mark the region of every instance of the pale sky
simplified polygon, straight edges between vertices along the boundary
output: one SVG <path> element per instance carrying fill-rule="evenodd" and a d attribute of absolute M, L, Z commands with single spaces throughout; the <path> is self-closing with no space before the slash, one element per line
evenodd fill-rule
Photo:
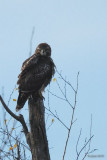
<path fill-rule="evenodd" d="M 77 72 L 80 71 L 79 82 L 79 90 L 77 98 L 77 106 L 75 116 L 77 120 L 73 126 L 71 135 L 65 160 L 74 160 L 76 155 L 75 150 L 75 146 L 81 127 L 82 129 L 82 138 L 80 141 L 79 147 L 81 148 L 84 139 L 89 136 L 90 118 L 93 114 L 93 123 L 92 132 L 94 136 L 91 147 L 99 150 L 92 154 L 97 155 L 104 155 L 103 160 L 107 159 L 107 85 L 107 15 L 107 0 L 30 0 L 32 1 L 26 0 L 0 0 L 0 92 L 3 85 L 5 88 L 5 101 L 7 102 L 12 91 L 16 83 L 18 74 L 19 74 L 22 63 L 29 55 L 30 43 L 30 39 L 33 27 L 35 27 L 35 31 L 32 44 L 32 55 L 38 43 L 45 42 L 50 44 L 52 48 L 52 57 L 59 70 L 62 70 L 63 75 L 75 86 Z M 63 126 L 56 120 L 47 133 L 49 142 L 51 158 L 53 160 L 58 160 L 62 159 L 65 142 L 67 136 L 67 132 Z M 66 123 L 71 116 L 71 113 L 68 106 L 62 102 L 61 103 L 55 98 L 51 98 L 52 110 L 56 109 L 58 113 L 65 122 Z M 53 93 L 59 94 L 56 84 L 52 82 L 51 86 Z M 15 110 L 15 103 L 11 102 L 11 107 L 14 112 Z M 14 93 L 13 97 L 17 99 L 18 93 Z M 91 159 L 87 157 L 86 160 Z"/>

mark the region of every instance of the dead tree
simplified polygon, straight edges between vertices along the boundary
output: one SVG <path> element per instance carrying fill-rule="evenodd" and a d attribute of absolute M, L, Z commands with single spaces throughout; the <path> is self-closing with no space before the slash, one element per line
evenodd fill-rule
<path fill-rule="evenodd" d="M 26 148 L 30 151 L 32 156 L 32 160 L 50 160 L 50 156 L 49 151 L 45 125 L 45 108 L 48 112 L 48 116 L 47 117 L 51 116 L 57 119 L 62 125 L 64 127 L 67 129 L 67 136 L 62 157 L 62 160 L 65 160 L 65 158 L 67 151 L 68 143 L 69 141 L 72 128 L 73 125 L 76 120 L 74 120 L 74 116 L 76 107 L 78 88 L 78 79 L 79 73 L 77 74 L 77 78 L 76 89 L 72 86 L 70 82 L 63 78 L 63 76 L 57 70 L 58 76 L 64 83 L 64 89 L 61 88 L 60 84 L 56 78 L 53 79 L 54 83 L 56 80 L 56 84 L 62 95 L 61 97 L 57 95 L 49 90 L 48 91 L 48 108 L 44 106 L 43 99 L 42 99 L 36 95 L 30 96 L 28 100 L 29 112 L 29 128 L 28 130 L 27 124 L 24 119 L 23 115 L 19 114 L 21 115 L 18 116 L 11 111 L 8 106 L 10 104 L 6 105 L 2 97 L 3 96 L 0 96 L 0 100 L 2 104 L 5 109 L 15 120 L 20 122 L 23 128 L 23 133 L 25 134 L 26 140 L 26 141 L 29 146 L 28 148 L 20 141 L 18 141 L 17 137 L 13 139 L 15 139 L 17 146 L 17 156 L 16 153 L 15 155 L 13 149 L 11 153 L 9 152 L 5 152 L 2 147 L 1 149 L 0 147 L 0 152 L 4 152 L 4 157 L 7 157 L 10 153 L 12 158 L 13 156 L 13 160 L 20 159 L 21 154 L 20 149 L 23 150 L 24 155 L 22 156 L 25 157 L 21 159 L 26 160 L 28 159 L 26 159 L 25 148 Z M 49 100 L 49 94 L 50 94 L 58 99 L 65 101 L 71 109 L 70 125 L 69 126 L 65 124 L 63 120 L 61 120 L 55 109 L 55 113 L 51 111 Z M 88 139 L 85 139 L 85 144 L 81 147 L 80 151 L 78 145 L 80 140 L 81 134 L 81 130 L 77 141 L 76 148 L 76 156 L 77 154 L 76 160 L 79 160 L 81 155 L 83 154 L 83 156 L 82 160 L 83 160 L 87 157 L 86 156 L 97 150 L 95 149 L 91 150 L 91 141 L 94 136 L 93 134 L 92 136 L 92 118 L 91 116 L 90 134 Z M 69 101 L 69 97 L 67 97 L 66 89 L 66 85 L 68 85 L 73 92 L 74 94 L 74 104 L 73 104 Z M 10 132 L 8 132 L 8 128 L 6 124 L 6 127 L 7 130 L 2 132 L 0 130 L 0 133 L 5 134 L 9 137 L 9 136 L 13 138 Z M 11 147 L 11 140 L 9 143 L 10 149 Z M 51 124 L 48 128 L 53 124 L 51 122 Z M 6 144 L 6 141 L 4 141 L 4 144 Z M 1 156 L 0 159 L 4 159 Z M 10 97 L 9 101 L 11 99 L 11 95 Z M 22 145 L 22 148 L 19 146 Z M 85 152 L 84 154 L 84 150 L 85 148 Z M 54 119 L 51 120 L 54 121 Z"/>
<path fill-rule="evenodd" d="M 43 99 L 42 101 L 39 97 L 36 101 L 31 97 L 29 99 L 29 114 L 30 130 L 30 142 L 32 155 L 32 159 L 35 160 L 50 160 L 49 150 L 48 147 L 48 143 L 46 133 L 45 125 L 44 108 Z"/>
<path fill-rule="evenodd" d="M 50 156 L 49 153 L 47 137 L 46 135 L 45 122 L 44 112 L 45 110 L 43 102 L 43 100 L 39 98 L 36 98 L 36 102 L 35 99 L 32 97 L 30 97 L 28 102 L 29 106 L 29 116 L 30 128 L 29 132 L 28 129 L 24 119 L 23 115 L 20 114 L 19 116 L 15 115 L 8 107 L 5 103 L 1 96 L 0 95 L 0 100 L 2 104 L 8 113 L 14 118 L 21 123 L 23 127 L 23 131 L 25 135 L 26 139 L 27 142 L 30 148 L 32 155 L 32 160 L 50 160 Z"/>

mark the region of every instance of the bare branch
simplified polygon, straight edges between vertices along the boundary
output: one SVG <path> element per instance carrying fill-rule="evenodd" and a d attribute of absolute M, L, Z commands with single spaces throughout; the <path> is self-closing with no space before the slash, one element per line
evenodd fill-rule
<path fill-rule="evenodd" d="M 79 135 L 76 146 L 76 151 L 78 157 L 78 146 L 81 134 L 82 130 L 81 128 Z"/>
<path fill-rule="evenodd" d="M 19 116 L 15 115 L 7 106 L 3 100 L 1 96 L 0 95 L 0 100 L 2 104 L 8 113 L 14 118 L 22 124 L 24 133 L 25 133 L 26 139 L 28 144 L 30 145 L 30 139 L 28 129 L 24 119 L 23 115 L 20 114 Z"/>
<path fill-rule="evenodd" d="M 57 80 L 56 79 L 57 86 L 58 84 L 59 89 L 64 97 L 66 102 L 67 102 L 72 109 L 73 109 L 73 107 L 69 101 L 66 96 L 66 93 L 63 92 Z"/>
<path fill-rule="evenodd" d="M 65 80 L 60 72 L 59 74 L 59 72 L 56 67 L 56 71 L 63 81 L 71 87 L 74 92 L 76 92 L 76 91 L 73 86 L 72 86 L 70 82 L 66 81 L 66 78 Z M 79 73 L 79 72 L 78 71 L 78 73 Z"/>
<path fill-rule="evenodd" d="M 12 145 L 11 140 L 11 136 L 10 138 L 9 133 L 7 125 L 6 126 L 7 134 L 10 146 L 11 147 Z M 15 160 L 14 153 L 13 149 L 12 151 L 12 156 L 14 160 Z"/>
<path fill-rule="evenodd" d="M 14 88 L 11 93 L 9 97 L 9 99 L 7 105 L 9 108 L 9 104 L 12 96 L 15 90 L 16 86 L 16 83 L 14 87 Z"/>
<path fill-rule="evenodd" d="M 19 143 L 16 139 L 17 149 L 17 160 L 20 160 L 20 141 Z"/>
<path fill-rule="evenodd" d="M 83 158 L 81 159 L 84 160 L 86 156 L 90 153 L 94 152 L 96 149 L 95 149 L 91 151 L 90 150 L 91 144 L 91 140 L 94 136 L 95 135 L 91 135 L 92 133 L 92 116 L 91 114 L 91 119 L 90 130 L 90 137 L 87 142 L 87 139 L 85 139 L 85 144 L 84 145 L 78 153 L 78 150 L 77 149 L 79 141 L 81 135 L 81 131 L 80 129 L 80 133 L 78 138 L 76 147 L 77 159 L 75 160 L 78 160 L 80 155 L 84 149 L 85 149 L 88 144 L 89 144 L 88 149 L 89 150 L 85 151 L 85 154 Z"/>
<path fill-rule="evenodd" d="M 61 124 L 68 130 L 70 129 L 61 121 L 62 120 L 58 118 L 60 117 L 58 117 L 49 109 L 45 107 L 45 109 L 49 111 Z"/>
<path fill-rule="evenodd" d="M 49 93 L 59 99 L 63 100 L 68 103 L 71 108 L 73 109 L 73 105 L 69 102 L 66 96 L 66 93 L 65 95 L 61 88 L 57 80 L 56 80 L 58 87 L 64 97 L 65 98 L 60 97 L 57 95 L 48 90 Z"/>
<path fill-rule="evenodd" d="M 78 86 L 78 79 L 79 73 L 78 71 L 77 78 L 77 87 L 75 93 L 75 101 L 72 114 L 70 126 L 69 128 L 67 137 L 65 146 L 64 150 L 63 159 L 64 160 L 65 156 L 68 143 L 68 142 L 70 135 L 71 130 L 73 122 L 75 109 L 76 107 L 77 98 Z"/>
<path fill-rule="evenodd" d="M 32 52 L 32 42 L 35 30 L 35 27 L 33 27 L 31 37 L 30 42 L 30 46 L 29 57 L 31 56 Z"/>
<path fill-rule="evenodd" d="M 19 121 L 20 121 L 20 120 L 19 116 L 15 115 L 7 106 L 1 96 L 0 95 L 0 100 L 3 106 L 8 113 L 14 118 Z"/>
<path fill-rule="evenodd" d="M 30 151 L 30 150 L 27 146 L 19 141 L 9 133 L 8 133 L 4 130 L 1 128 L 3 131 L 0 130 L 1 133 L 8 135 L 14 139 L 16 142 L 16 139 L 19 143 L 20 142 L 20 144 Z M 6 143 L 5 141 L 4 143 Z"/>
<path fill-rule="evenodd" d="M 12 159 L 8 156 L 12 156 L 13 155 L 8 152 L 3 151 L 5 150 L 0 149 L 0 152 L 3 152 L 5 156 L 3 156 L 9 159 L 10 160 Z M 0 156 L 0 158 L 1 158 L 1 157 Z M 2 156 L 2 158 L 3 158 L 3 157 Z"/>
<path fill-rule="evenodd" d="M 91 136 L 84 146 L 83 146 L 79 152 L 76 160 L 78 160 L 79 157 L 81 153 L 84 149 L 90 142 L 91 140 L 94 136 L 95 135 Z M 84 156 L 83 160 L 85 158 Z"/>
<path fill-rule="evenodd" d="M 48 89 L 48 93 L 49 93 L 59 99 L 66 101 L 67 100 L 63 98 L 58 96 L 50 91 Z"/>

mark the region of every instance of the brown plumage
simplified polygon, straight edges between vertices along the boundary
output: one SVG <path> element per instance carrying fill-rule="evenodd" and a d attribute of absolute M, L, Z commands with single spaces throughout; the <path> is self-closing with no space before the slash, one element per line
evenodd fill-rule
<path fill-rule="evenodd" d="M 24 61 L 24 62 L 21 69 L 21 73 L 19 74 L 17 83 L 19 86 L 19 94 L 17 102 L 16 111 L 21 110 L 19 109 L 23 108 L 23 107 L 29 96 L 33 95 L 42 96 L 42 93 L 47 85 L 49 84 L 55 72 L 55 66 L 52 59 L 51 58 L 51 49 L 49 45 L 45 43 L 42 43 L 37 46 L 37 47 L 34 54 L 31 57 Z"/>

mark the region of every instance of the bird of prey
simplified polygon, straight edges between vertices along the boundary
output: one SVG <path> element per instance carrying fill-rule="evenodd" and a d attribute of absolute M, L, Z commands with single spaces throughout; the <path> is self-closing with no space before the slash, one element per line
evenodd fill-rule
<path fill-rule="evenodd" d="M 21 73 L 19 74 L 17 84 L 18 84 L 19 94 L 17 102 L 16 111 L 18 111 L 22 108 L 29 97 L 29 96 L 33 96 L 36 95 L 40 97 L 42 97 L 42 93 L 47 85 L 49 84 L 55 72 L 55 66 L 53 61 L 51 57 L 51 47 L 46 43 L 42 43 L 37 46 L 37 47 L 34 54 L 29 58 L 23 62 L 21 70 Z"/>

